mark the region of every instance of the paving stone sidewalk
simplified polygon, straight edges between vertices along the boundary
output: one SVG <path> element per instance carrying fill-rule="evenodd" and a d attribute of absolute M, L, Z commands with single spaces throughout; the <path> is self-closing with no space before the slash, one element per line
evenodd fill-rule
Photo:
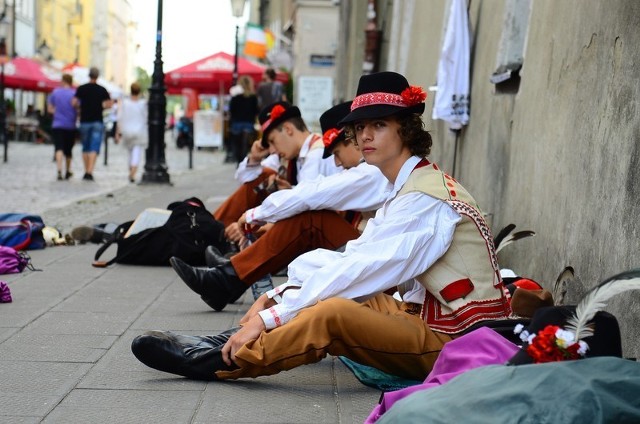
<path fill-rule="evenodd" d="M 102 270 L 91 266 L 96 244 L 51 247 L 30 252 L 35 267 L 41 270 L 0 276 L 11 288 L 13 303 L 0 304 L 0 423 L 357 423 L 363 421 L 378 400 L 380 393 L 359 383 L 338 359 L 332 358 L 274 376 L 244 381 L 203 383 L 161 373 L 141 365 L 130 352 L 131 339 L 147 329 L 164 329 L 193 334 L 213 333 L 234 326 L 252 303 L 249 292 L 242 301 L 218 313 L 211 310 L 183 284 L 170 268 L 116 265 Z M 167 144 L 167 161 L 173 185 L 137 185 L 128 183 L 126 175 L 126 156 L 118 146 L 110 146 L 108 167 L 103 166 L 101 157 L 95 173 L 96 182 L 56 181 L 51 146 L 11 142 L 8 163 L 0 163 L 1 212 L 21 211 L 41 214 L 47 224 L 67 232 L 76 225 L 129 220 L 146 207 L 163 207 L 172 201 L 198 195 L 212 210 L 237 187 L 233 177 L 234 165 L 224 164 L 220 152 L 194 151 L 194 168 L 189 170 L 187 152 L 176 150 L 169 137 Z M 81 174 L 79 161 L 75 159 L 76 175 Z M 104 256 L 116 253 L 111 248 Z"/>

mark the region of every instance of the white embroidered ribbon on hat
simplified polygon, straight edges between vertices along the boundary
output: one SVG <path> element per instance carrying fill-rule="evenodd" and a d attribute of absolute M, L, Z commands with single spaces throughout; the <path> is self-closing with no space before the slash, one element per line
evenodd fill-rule
<path fill-rule="evenodd" d="M 354 98 L 351 107 L 351 112 L 360 107 L 372 105 L 391 105 L 401 107 L 408 107 L 405 101 L 401 95 L 397 94 L 381 92 L 375 92 L 363 94 Z"/>

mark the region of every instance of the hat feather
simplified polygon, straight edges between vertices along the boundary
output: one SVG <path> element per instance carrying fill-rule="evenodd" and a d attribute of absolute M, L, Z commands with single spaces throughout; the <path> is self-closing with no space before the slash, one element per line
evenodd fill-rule
<path fill-rule="evenodd" d="M 535 235 L 535 232 L 530 230 L 525 230 L 510 234 L 503 239 L 496 248 L 496 254 L 505 247 L 510 244 L 520 239 L 533 236 Z"/>
<path fill-rule="evenodd" d="M 494 241 L 494 247 L 497 248 L 505 237 L 513 231 L 516 227 L 516 225 L 512 223 L 510 223 L 499 231 L 499 233 L 495 236 Z"/>
<path fill-rule="evenodd" d="M 640 289 L 640 269 L 635 269 L 621 273 L 609 278 L 588 292 L 576 307 L 575 314 L 567 320 L 567 324 L 564 326 L 565 330 L 573 332 L 577 341 L 593 335 L 593 328 L 587 324 L 594 318 L 596 313 L 604 308 L 607 300 L 616 295 L 627 291 Z"/>

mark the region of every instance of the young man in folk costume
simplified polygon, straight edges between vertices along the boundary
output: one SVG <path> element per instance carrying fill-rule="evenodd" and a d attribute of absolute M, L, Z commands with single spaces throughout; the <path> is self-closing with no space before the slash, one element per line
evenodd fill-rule
<path fill-rule="evenodd" d="M 411 87 L 403 76 L 392 72 L 382 72 L 361 77 L 351 113 L 343 120 L 353 131 L 366 161 L 380 169 L 395 188 L 359 238 L 347 243 L 344 253 L 319 249 L 300 256 L 289 265 L 288 282 L 260 297 L 241 320 L 241 327 L 215 336 L 196 337 L 179 335 L 169 332 L 150 332 L 137 337 L 132 344 L 132 350 L 138 359 L 153 368 L 191 378 L 208 380 L 229 379 L 267 375 L 318 361 L 328 354 L 345 356 L 357 362 L 406 378 L 419 379 L 428 375 L 443 345 L 478 321 L 506 318 L 510 313 L 509 300 L 502 286 L 490 232 L 474 200 L 461 185 L 427 160 L 432 141 L 421 120 L 426 95 L 420 87 Z M 400 283 L 401 302 L 383 293 Z"/>
<path fill-rule="evenodd" d="M 241 230 L 237 226 L 237 221 L 245 211 L 260 204 L 268 193 L 257 188 L 264 183 L 268 186 L 275 182 L 279 189 L 290 188 L 300 182 L 313 180 L 321 176 L 330 175 L 340 171 L 332 161 L 323 160 L 323 146 L 322 137 L 309 131 L 301 116 L 299 108 L 286 102 L 277 102 L 262 109 L 258 117 L 263 132 L 261 140 L 254 143 L 248 155 L 239 165 L 236 176 L 243 183 L 214 213 L 214 217 L 225 225 L 227 236 L 236 242 Z M 278 168 L 282 168 L 282 176 L 277 175 Z M 268 162 L 262 162 L 267 156 Z"/>
<path fill-rule="evenodd" d="M 260 205 L 245 212 L 238 221 L 238 228 L 258 228 L 269 222 L 274 225 L 252 244 L 232 257 L 230 261 L 215 256 L 215 251 L 207 251 L 211 268 L 193 267 L 178 258 L 171 258 L 172 266 L 185 283 L 215 310 L 220 310 L 243 294 L 251 285 L 266 275 L 274 273 L 284 268 L 294 259 L 305 252 L 318 248 L 335 250 L 361 234 L 368 220 L 385 201 L 392 187 L 377 167 L 367 164 L 351 138 L 346 138 L 344 130 L 337 123 L 350 113 L 351 102 L 346 102 L 328 109 L 320 118 L 324 147 L 323 159 L 333 155 L 335 163 L 345 169 L 341 172 L 327 177 L 304 182 L 289 190 L 278 191 L 268 196 Z M 212 262 L 209 256 L 214 256 Z"/>

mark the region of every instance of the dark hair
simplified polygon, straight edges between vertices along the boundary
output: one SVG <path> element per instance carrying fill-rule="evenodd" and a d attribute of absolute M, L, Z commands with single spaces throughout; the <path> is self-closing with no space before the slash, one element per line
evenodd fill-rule
<path fill-rule="evenodd" d="M 98 68 L 96 67 L 91 67 L 89 71 L 89 78 L 92 79 L 97 79 L 99 76 L 100 72 Z"/>
<path fill-rule="evenodd" d="M 66 73 L 62 75 L 62 81 L 69 85 L 72 85 L 73 81 L 72 75 Z"/>
<path fill-rule="evenodd" d="M 268 68 L 265 70 L 265 74 L 272 80 L 275 80 L 276 78 L 276 73 L 274 69 L 272 68 Z"/>
<path fill-rule="evenodd" d="M 420 157 L 425 157 L 429 155 L 432 144 L 432 139 L 430 133 L 424 129 L 424 123 L 422 120 L 420 115 L 413 113 L 405 115 L 396 115 L 397 122 L 399 123 L 400 127 L 398 131 L 403 143 L 407 146 L 413 155 Z"/>
<path fill-rule="evenodd" d="M 293 117 L 286 120 L 281 123 L 275 128 L 273 129 L 278 129 L 278 131 L 281 131 L 284 123 L 289 122 L 294 125 L 295 128 L 299 131 L 308 131 L 308 129 L 304 121 L 301 117 Z"/>
<path fill-rule="evenodd" d="M 139 95 L 141 91 L 141 87 L 140 87 L 139 83 L 135 82 L 131 84 L 130 89 L 132 95 Z"/>
<path fill-rule="evenodd" d="M 408 114 L 400 114 L 392 115 L 379 119 L 384 119 L 395 118 L 399 125 L 398 133 L 401 139 L 402 143 L 408 147 L 412 155 L 420 157 L 426 157 L 430 154 L 430 150 L 432 145 L 432 139 L 430 133 L 424 129 L 424 123 L 419 114 L 413 113 Z M 355 122 L 345 124 L 345 136 L 352 139 L 357 142 L 355 135 Z"/>

